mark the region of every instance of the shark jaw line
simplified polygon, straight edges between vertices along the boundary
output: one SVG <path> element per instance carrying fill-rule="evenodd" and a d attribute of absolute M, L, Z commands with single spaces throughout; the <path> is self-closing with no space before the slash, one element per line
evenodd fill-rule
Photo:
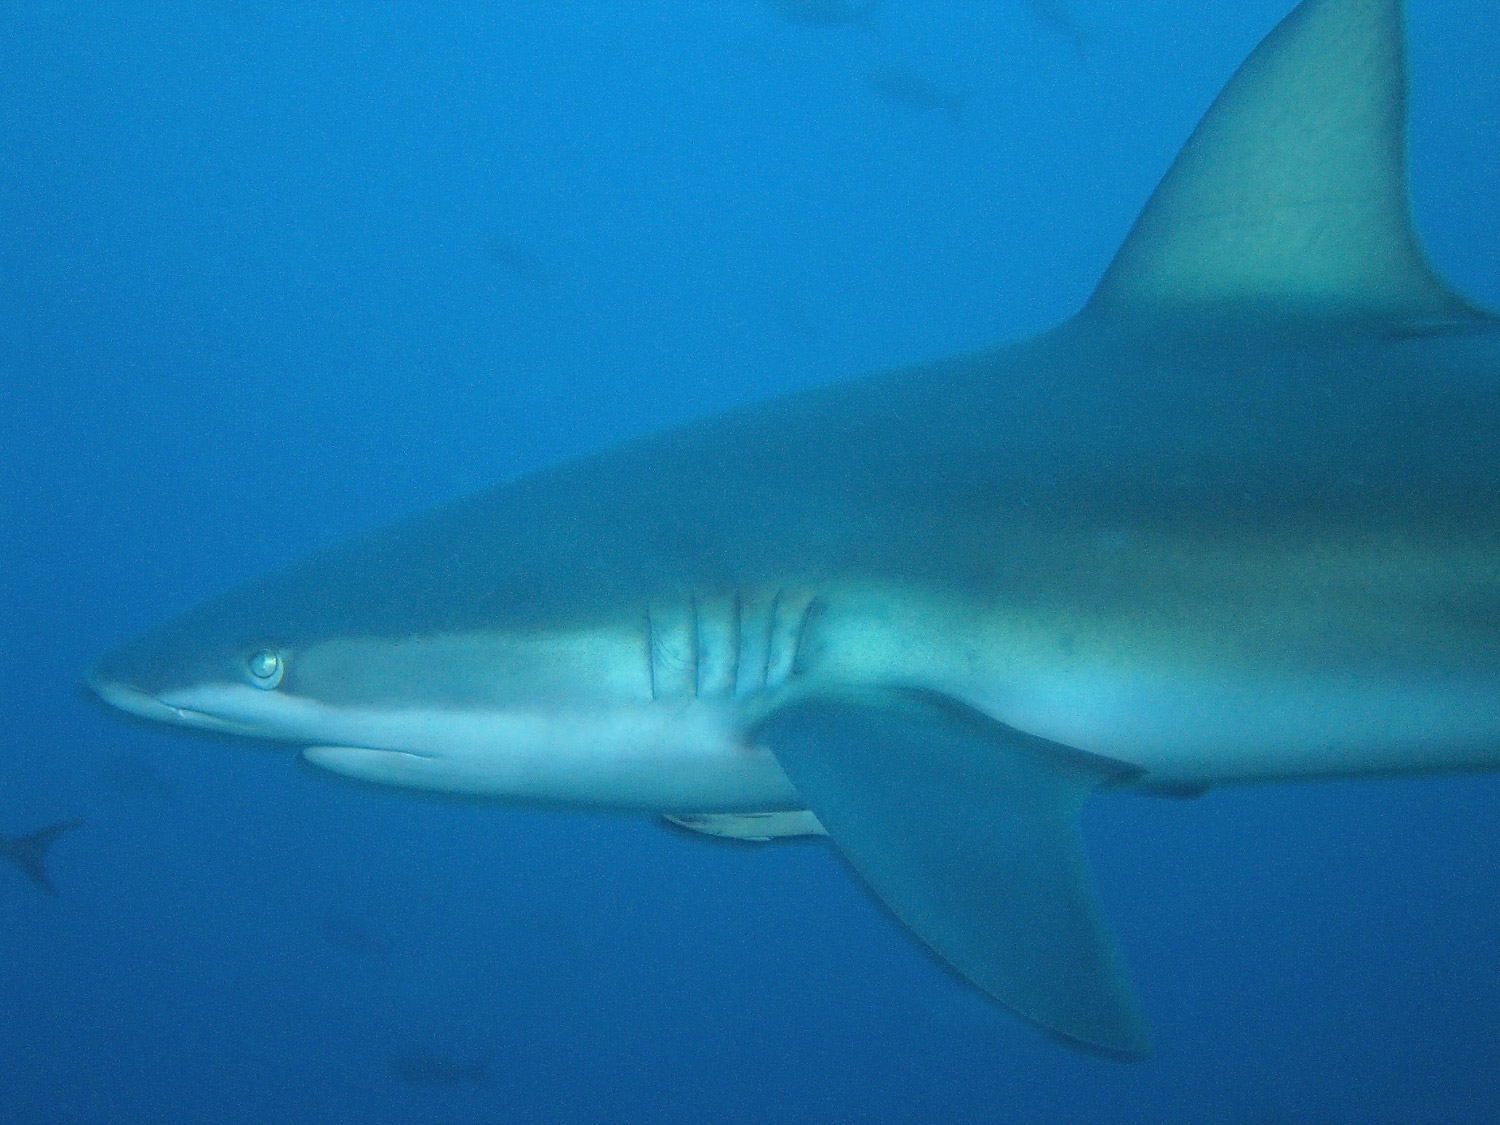
<path fill-rule="evenodd" d="M 205 684 L 168 693 L 153 703 L 152 716 L 194 727 L 225 730 L 304 746 L 303 757 L 313 764 L 361 780 L 467 795 L 617 809 L 724 811 L 795 807 L 798 797 L 770 753 L 747 742 L 736 710 L 710 702 L 628 703 L 560 710 L 439 707 L 427 704 L 396 707 L 340 706 L 240 684 Z"/>
<path fill-rule="evenodd" d="M 221 733 L 254 737 L 261 736 L 260 732 L 247 725 L 210 712 L 176 704 L 126 685 L 91 677 L 87 686 L 103 701 L 120 710 L 137 717 L 176 726 Z"/>

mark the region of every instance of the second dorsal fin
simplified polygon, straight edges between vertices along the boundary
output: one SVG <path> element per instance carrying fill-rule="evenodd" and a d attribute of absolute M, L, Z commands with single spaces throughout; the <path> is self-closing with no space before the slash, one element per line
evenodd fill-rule
<path fill-rule="evenodd" d="M 1216 99 L 1151 198 L 1090 301 L 1089 313 L 1137 316 L 1179 310 L 1228 310 L 1244 305 L 1286 309 L 1293 313 L 1435 324 L 1486 321 L 1489 316 L 1447 286 L 1429 267 L 1411 224 L 1406 178 L 1406 81 L 1401 0 L 1304 0 L 1254 51 Z"/>

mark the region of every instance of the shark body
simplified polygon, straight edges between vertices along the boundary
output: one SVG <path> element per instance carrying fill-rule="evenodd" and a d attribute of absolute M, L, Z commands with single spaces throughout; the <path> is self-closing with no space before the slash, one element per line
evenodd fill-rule
<path fill-rule="evenodd" d="M 100 661 L 91 682 L 108 702 L 163 722 L 293 742 L 312 763 L 360 779 L 439 792 L 659 812 L 700 831 L 749 838 L 824 831 L 878 895 L 939 956 L 1010 1009 L 1073 1044 L 1129 1058 L 1148 1050 L 1144 1022 L 1100 916 L 1075 825 L 1078 808 L 1102 784 L 1182 793 L 1238 781 L 1488 769 L 1500 766 L 1500 332 L 1493 317 L 1449 289 L 1427 265 L 1410 224 L 1404 169 L 1405 81 L 1400 0 L 1306 0 L 1262 43 L 1216 101 L 1151 200 L 1087 308 L 1037 339 L 770 401 L 550 468 L 307 559 L 193 610 Z"/>

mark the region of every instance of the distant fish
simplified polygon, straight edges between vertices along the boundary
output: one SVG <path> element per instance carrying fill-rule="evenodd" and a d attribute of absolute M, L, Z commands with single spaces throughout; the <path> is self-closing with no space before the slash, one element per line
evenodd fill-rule
<path fill-rule="evenodd" d="M 815 340 L 820 334 L 820 329 L 808 315 L 800 300 L 789 294 L 783 294 L 776 303 L 775 314 L 777 322 L 784 331 L 807 341 Z"/>
<path fill-rule="evenodd" d="M 66 832 L 80 825 L 82 820 L 73 820 L 55 824 L 22 836 L 0 838 L 0 857 L 17 865 L 37 887 L 53 897 L 59 893 L 49 879 L 45 866 L 46 857 L 53 843 Z"/>
<path fill-rule="evenodd" d="M 116 792 L 130 796 L 166 799 L 173 796 L 174 790 L 152 763 L 128 753 L 118 753 L 101 762 L 99 768 L 100 777 Z"/>
<path fill-rule="evenodd" d="M 1081 52 L 1085 44 L 1087 36 L 1084 30 L 1060 0 L 1024 0 L 1025 6 L 1037 20 L 1059 34 L 1071 40 L 1075 48 Z"/>
<path fill-rule="evenodd" d="M 973 94 L 969 91 L 957 91 L 917 74 L 894 67 L 884 67 L 873 72 L 869 78 L 869 85 L 878 97 L 889 102 L 924 110 L 941 110 L 947 113 L 956 126 L 963 125 L 963 110 Z"/>
<path fill-rule="evenodd" d="M 514 280 L 540 288 L 545 288 L 549 282 L 549 275 L 540 258 L 526 245 L 507 237 L 497 237 L 490 242 L 487 248 L 487 257 Z"/>
<path fill-rule="evenodd" d="M 785 22 L 808 27 L 832 27 L 858 25 L 873 33 L 875 29 L 872 16 L 883 0 L 766 0 L 769 5 L 779 18 Z"/>
<path fill-rule="evenodd" d="M 384 961 L 390 958 L 396 947 L 394 939 L 376 934 L 356 919 L 341 915 L 323 915 L 316 920 L 315 927 L 319 935 L 331 947 L 349 955 L 367 960 Z"/>
<path fill-rule="evenodd" d="M 415 1048 L 393 1055 L 389 1061 L 390 1069 L 402 1080 L 410 1085 L 437 1086 L 477 1085 L 487 1083 L 490 1056 L 469 1060 L 462 1060 L 437 1054 L 422 1048 Z"/>

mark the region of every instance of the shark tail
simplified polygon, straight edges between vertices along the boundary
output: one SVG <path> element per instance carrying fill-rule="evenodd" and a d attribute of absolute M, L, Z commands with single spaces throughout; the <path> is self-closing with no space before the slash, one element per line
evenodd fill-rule
<path fill-rule="evenodd" d="M 46 858 L 52 846 L 60 836 L 82 824 L 82 820 L 76 819 L 54 824 L 25 835 L 0 840 L 0 856 L 17 865 L 39 889 L 56 898 L 58 892 L 49 877 L 45 865 Z"/>

